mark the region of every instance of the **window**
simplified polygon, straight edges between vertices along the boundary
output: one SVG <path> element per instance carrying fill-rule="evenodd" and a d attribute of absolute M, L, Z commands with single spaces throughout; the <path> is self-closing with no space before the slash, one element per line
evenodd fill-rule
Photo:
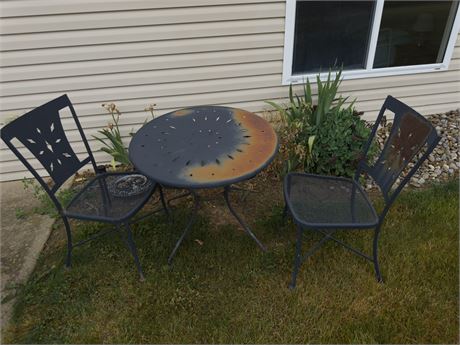
<path fill-rule="evenodd" d="M 283 84 L 301 82 L 321 71 L 326 72 L 335 65 L 344 67 L 344 78 L 354 78 L 426 72 L 447 69 L 454 47 L 460 25 L 459 12 L 459 1 L 391 1 L 387 0 L 347 1 L 331 1 L 287 0 L 285 42 L 283 72 Z"/>

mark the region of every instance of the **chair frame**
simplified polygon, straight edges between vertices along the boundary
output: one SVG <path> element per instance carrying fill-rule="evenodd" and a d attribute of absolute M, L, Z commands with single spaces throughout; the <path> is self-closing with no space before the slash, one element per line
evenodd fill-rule
<path fill-rule="evenodd" d="M 67 212 L 56 196 L 57 191 L 65 182 L 79 170 L 91 162 L 96 177 L 87 183 L 73 198 L 69 206 L 81 195 L 85 192 L 94 180 L 98 180 L 103 191 L 108 194 L 104 176 L 121 175 L 128 173 L 110 173 L 102 172 L 97 166 L 93 154 L 73 106 L 68 96 L 65 94 L 28 112 L 22 116 L 5 125 L 1 131 L 1 137 L 6 144 L 39 183 L 53 202 L 64 224 L 67 238 L 67 252 L 65 264 L 66 268 L 71 268 L 72 262 L 71 258 L 73 249 L 92 240 L 115 231 L 118 233 L 132 255 L 141 280 L 145 280 L 136 247 L 132 237 L 131 220 L 136 214 L 148 201 L 158 188 L 163 209 L 167 215 L 169 215 L 161 185 L 154 182 L 150 192 L 140 204 L 121 218 L 112 218 L 96 216 L 88 216 Z M 11 141 L 15 138 L 22 142 L 35 158 L 40 159 L 29 147 L 25 137 L 21 138 L 17 135 L 23 125 L 32 122 L 30 127 L 36 129 L 41 137 L 41 133 L 36 124 L 51 119 L 54 126 L 59 126 L 58 131 L 62 131 L 63 136 L 59 140 L 60 145 L 64 145 L 67 149 L 72 162 L 69 170 L 55 172 L 40 161 L 51 177 L 54 184 L 51 188 Z M 63 129 L 59 111 L 67 107 L 69 108 L 86 150 L 87 157 L 81 161 L 73 151 Z M 77 243 L 73 243 L 72 234 L 69 219 L 77 219 L 89 221 L 96 221 L 113 224 L 115 228 L 100 232 Z M 150 214 L 156 213 L 162 209 L 157 209 Z"/>
<path fill-rule="evenodd" d="M 362 173 L 368 173 L 379 187 L 384 199 L 384 206 L 380 214 L 376 214 L 377 218 L 376 224 L 353 225 L 339 224 L 311 224 L 304 222 L 295 215 L 292 204 L 289 199 L 290 191 L 289 178 L 293 175 L 313 176 L 319 178 L 343 179 L 344 178 L 330 177 L 301 173 L 289 173 L 284 179 L 284 191 L 285 207 L 283 213 L 283 218 L 290 214 L 297 228 L 297 233 L 294 266 L 289 287 L 293 290 L 296 285 L 298 272 L 303 261 L 312 255 L 325 243 L 329 240 L 334 241 L 352 252 L 368 260 L 373 263 L 377 281 L 383 283 L 378 257 L 378 241 L 382 225 L 387 214 L 397 197 L 421 165 L 429 156 L 441 139 L 430 122 L 413 109 L 392 96 L 388 96 L 385 101 L 380 111 L 367 141 L 363 149 L 363 154 L 353 178 L 347 180 L 353 183 L 352 198 L 354 197 L 357 188 L 361 189 L 363 195 L 375 214 L 375 211 L 366 194 L 362 189 L 359 183 L 359 179 Z M 371 167 L 366 162 L 369 150 L 387 109 L 394 112 L 395 116 L 392 128 L 377 162 L 381 161 L 387 147 L 388 141 L 397 129 L 403 114 L 410 113 L 429 126 L 430 130 L 422 146 L 414 153 L 413 157 L 420 152 L 422 147 L 426 145 L 426 150 L 394 190 L 392 188 L 402 171 L 406 167 L 409 161 L 400 170 L 397 175 L 390 178 L 380 176 L 374 169 L 377 163 Z M 345 229 L 359 229 L 374 230 L 372 256 L 367 255 L 331 235 L 337 231 Z M 302 256 L 302 243 L 304 228 L 321 233 L 324 237 L 312 247 Z"/>

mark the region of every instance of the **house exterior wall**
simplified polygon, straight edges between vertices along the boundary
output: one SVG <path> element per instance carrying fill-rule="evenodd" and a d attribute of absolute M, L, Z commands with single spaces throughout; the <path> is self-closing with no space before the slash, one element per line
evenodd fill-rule
<path fill-rule="evenodd" d="M 214 104 L 234 106 L 258 112 L 268 108 L 264 101 L 287 97 L 287 87 L 282 85 L 285 2 L 272 0 L 154 0 L 76 0 L 72 1 L 50 0 L 12 0 L 0 2 L 1 93 L 0 104 L 0 119 L 2 123 L 64 93 L 68 94 L 74 105 L 98 161 L 108 161 L 108 156 L 98 151 L 100 145 L 92 138 L 110 119 L 101 106 L 102 103 L 115 102 L 123 113 L 121 120 L 123 133 L 128 139 L 130 130 L 139 128 L 149 115 L 143 109 L 151 103 L 157 104 L 156 116 L 180 107 L 204 104 Z M 351 99 L 357 98 L 356 108 L 365 112 L 365 118 L 372 121 L 387 94 L 398 97 L 423 114 L 428 114 L 456 109 L 460 106 L 460 35 L 448 71 L 386 77 L 345 80 L 340 91 Z M 23 166 L 2 143 L 0 148 L 1 180 L 19 179 L 27 175 Z M 75 130 L 70 130 L 69 135 L 77 153 L 84 149 Z M 70 126 L 70 117 L 63 122 Z"/>

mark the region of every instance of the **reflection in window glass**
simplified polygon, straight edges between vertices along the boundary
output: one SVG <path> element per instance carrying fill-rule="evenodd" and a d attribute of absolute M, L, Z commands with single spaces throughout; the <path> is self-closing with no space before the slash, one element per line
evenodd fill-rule
<path fill-rule="evenodd" d="M 442 62 L 459 1 L 386 1 L 384 5 L 374 62 L 374 68 L 427 64 Z"/>
<path fill-rule="evenodd" d="M 292 73 L 297 74 L 308 72 L 316 72 L 320 70 L 326 70 L 335 65 L 343 65 L 344 69 L 361 69 L 365 68 L 375 1 L 296 1 L 296 13 Z"/>

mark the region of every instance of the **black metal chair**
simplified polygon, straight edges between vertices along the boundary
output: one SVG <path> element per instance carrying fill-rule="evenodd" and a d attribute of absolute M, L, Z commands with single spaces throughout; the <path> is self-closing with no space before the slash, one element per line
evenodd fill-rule
<path fill-rule="evenodd" d="M 439 142 L 440 138 L 431 123 L 421 115 L 408 106 L 393 97 L 388 96 L 381 109 L 364 150 L 363 158 L 360 163 L 353 179 L 317 175 L 302 173 L 291 173 L 286 176 L 284 182 L 285 214 L 289 213 L 297 226 L 297 235 L 295 259 L 290 288 L 294 288 L 301 263 L 310 256 L 326 242 L 332 240 L 373 263 L 377 280 L 382 282 L 378 259 L 378 242 L 381 226 L 389 209 L 403 188 Z M 372 257 L 364 254 L 333 236 L 333 233 L 341 229 L 372 229 L 374 233 Z M 367 162 L 367 156 L 372 143 L 386 110 L 391 110 L 394 114 L 393 124 L 381 152 L 373 163 Z M 377 213 L 365 192 L 359 184 L 359 178 L 362 173 L 368 174 L 379 187 L 384 199 L 384 207 L 380 214 Z M 302 256 L 302 239 L 304 229 L 317 231 L 324 236 Z M 404 177 L 399 175 L 407 168 L 408 172 Z M 402 182 L 395 185 L 399 176 Z M 409 162 L 414 162 L 413 167 L 408 167 Z"/>
<path fill-rule="evenodd" d="M 114 231 L 119 233 L 133 256 L 141 281 L 144 277 L 130 227 L 131 219 L 146 203 L 155 191 L 159 187 L 161 202 L 166 213 L 168 213 L 164 200 L 161 186 L 147 179 L 147 188 L 135 195 L 124 196 L 114 192 L 114 183 L 124 176 L 128 176 L 132 173 L 108 173 L 99 171 L 87 140 L 74 109 L 67 95 L 63 95 L 27 113 L 4 126 L 1 130 L 1 136 L 6 144 L 39 182 L 54 203 L 64 223 L 67 237 L 67 248 L 66 267 L 70 268 L 72 249 L 91 240 Z M 66 209 L 56 198 L 56 193 L 63 184 L 80 169 L 91 162 L 96 174 L 95 178 L 85 185 L 70 202 Z M 116 226 L 74 244 L 68 218 L 84 220 L 106 222 Z M 68 106 L 72 116 L 85 147 L 85 158 L 80 160 L 72 148 L 64 131 L 59 112 Z M 18 149 L 17 140 L 25 146 L 41 164 L 48 173 L 52 180 L 50 184 L 46 182 L 32 166 Z"/>

